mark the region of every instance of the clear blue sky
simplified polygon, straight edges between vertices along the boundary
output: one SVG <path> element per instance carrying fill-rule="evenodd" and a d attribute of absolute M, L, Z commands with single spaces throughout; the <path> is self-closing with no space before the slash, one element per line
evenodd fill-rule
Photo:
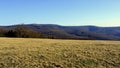
<path fill-rule="evenodd" d="M 5 25 L 22 24 L 20 23 L 28 24 L 32 23 L 43 24 L 51 24 L 68 25 L 89 25 L 106 26 L 120 26 L 120 0 L 0 0 L 0 25 Z"/>

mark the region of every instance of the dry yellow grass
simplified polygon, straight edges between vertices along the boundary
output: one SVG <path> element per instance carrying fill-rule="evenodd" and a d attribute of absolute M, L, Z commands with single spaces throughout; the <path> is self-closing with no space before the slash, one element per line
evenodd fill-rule
<path fill-rule="evenodd" d="M 0 38 L 0 68 L 120 68 L 120 42 L 118 41 L 104 41 L 86 40 L 60 40 L 42 39 L 31 39 L 13 38 Z"/>

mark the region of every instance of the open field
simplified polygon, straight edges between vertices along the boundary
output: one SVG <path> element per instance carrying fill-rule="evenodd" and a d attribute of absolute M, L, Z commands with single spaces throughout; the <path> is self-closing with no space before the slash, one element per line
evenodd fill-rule
<path fill-rule="evenodd" d="M 86 40 L 59 40 L 41 39 L 31 39 L 13 38 L 0 38 L 0 68 L 120 68 L 120 42 L 118 41 L 104 41 Z"/>

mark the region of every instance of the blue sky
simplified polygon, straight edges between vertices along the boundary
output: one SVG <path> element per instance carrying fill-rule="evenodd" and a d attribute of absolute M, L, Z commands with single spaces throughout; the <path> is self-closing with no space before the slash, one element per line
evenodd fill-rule
<path fill-rule="evenodd" d="M 40 24 L 51 24 L 68 25 L 73 25 L 77 26 L 82 25 L 88 25 L 105 26 L 120 26 L 120 0 L 0 0 L 0 25 L 5 25 L 22 24 L 20 23 L 29 24 L 35 24 L 33 23 Z"/>

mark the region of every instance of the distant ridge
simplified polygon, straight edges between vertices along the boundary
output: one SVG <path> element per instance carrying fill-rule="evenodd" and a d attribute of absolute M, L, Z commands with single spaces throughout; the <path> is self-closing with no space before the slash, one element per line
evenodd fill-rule
<path fill-rule="evenodd" d="M 64 26 L 53 24 L 25 24 L 23 25 L 31 29 L 42 33 L 46 35 L 53 36 L 55 37 L 53 38 L 62 39 L 88 39 L 103 40 L 120 40 L 120 27 L 106 27 L 90 26 Z M 0 26 L 0 28 L 4 28 L 11 29 L 17 26 L 15 25 L 11 25 L 13 26 Z"/>

